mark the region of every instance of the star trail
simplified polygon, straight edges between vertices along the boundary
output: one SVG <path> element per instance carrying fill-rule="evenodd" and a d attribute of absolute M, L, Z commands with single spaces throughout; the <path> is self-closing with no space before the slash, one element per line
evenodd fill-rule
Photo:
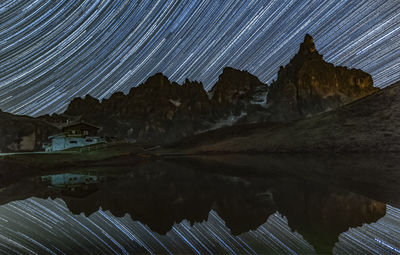
<path fill-rule="evenodd" d="M 171 230 L 165 235 L 159 235 L 140 222 L 132 220 L 129 215 L 119 218 L 113 216 L 110 212 L 99 210 L 88 217 L 72 214 L 61 199 L 45 199 L 31 198 L 20 201 L 15 201 L 0 207 L 0 253 L 6 254 L 155 254 L 315 254 L 313 247 L 303 239 L 301 235 L 290 230 L 286 218 L 278 213 L 271 215 L 266 222 L 256 229 L 237 236 L 232 235 L 219 215 L 214 211 L 210 212 L 207 221 L 191 225 L 187 220 L 175 224 Z M 361 227 L 353 228 L 339 236 L 339 240 L 333 249 L 333 254 L 400 254 L 400 245 L 398 241 L 400 236 L 400 209 L 387 205 L 387 214 L 376 223 L 365 224 Z"/>
<path fill-rule="evenodd" d="M 317 48 L 326 60 L 332 63 L 361 69 L 372 74 L 376 86 L 383 87 L 391 84 L 400 79 L 400 5 L 397 0 L 381 1 L 370 0 L 362 1 L 341 0 L 311 1 L 262 1 L 248 0 L 222 1 L 204 0 L 182 1 L 175 0 L 135 1 L 88 0 L 84 1 L 51 0 L 24 1 L 10 0 L 0 2 L 0 109 L 17 114 L 38 115 L 55 112 L 62 112 L 73 98 L 90 94 L 98 99 L 106 98 L 116 91 L 128 92 L 130 88 L 138 85 L 157 72 L 162 72 L 173 81 L 181 82 L 186 78 L 203 82 L 206 89 L 210 89 L 226 65 L 246 70 L 259 77 L 261 81 L 269 83 L 274 79 L 280 66 L 285 65 L 296 52 L 305 34 L 310 33 L 314 38 Z"/>

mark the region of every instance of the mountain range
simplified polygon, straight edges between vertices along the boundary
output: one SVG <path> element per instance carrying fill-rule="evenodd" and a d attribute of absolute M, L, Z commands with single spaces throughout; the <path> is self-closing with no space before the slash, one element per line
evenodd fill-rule
<path fill-rule="evenodd" d="M 336 116 L 334 112 L 343 106 L 372 94 L 386 93 L 373 86 L 372 76 L 360 70 L 334 65 L 325 61 L 316 49 L 313 38 L 307 34 L 297 53 L 286 66 L 280 67 L 276 80 L 269 85 L 263 83 L 255 76 L 246 71 L 225 67 L 211 91 L 206 91 L 200 82 L 187 80 L 182 84 L 172 82 L 160 72 L 150 77 L 144 83 L 132 88 L 127 95 L 118 91 L 108 98 L 101 101 L 87 94 L 84 98 L 74 98 L 64 113 L 40 116 L 36 118 L 0 113 L 0 132 L 2 139 L 0 143 L 0 151 L 28 151 L 37 150 L 50 134 L 57 132 L 57 128 L 68 121 L 82 120 L 102 127 L 100 131 L 101 136 L 112 137 L 129 142 L 136 141 L 143 144 L 160 145 L 172 144 L 188 137 L 203 137 L 209 133 L 212 138 L 214 130 L 227 126 L 235 126 L 229 133 L 235 133 L 238 127 L 251 133 L 251 128 L 246 127 L 260 126 L 269 131 L 267 140 L 282 133 L 278 127 L 286 128 L 295 125 L 295 129 L 302 128 L 296 121 L 332 114 Z M 373 106 L 379 105 L 375 103 L 369 104 L 374 99 L 366 99 L 369 106 L 364 106 L 374 112 Z M 305 143 L 296 149 L 307 150 L 315 149 L 317 145 L 309 148 Z M 285 144 L 289 142 L 282 138 L 275 141 Z M 328 120 L 323 123 L 329 129 L 330 125 Z M 356 121 L 348 118 L 348 122 Z M 217 139 L 223 139 L 224 135 Z"/>

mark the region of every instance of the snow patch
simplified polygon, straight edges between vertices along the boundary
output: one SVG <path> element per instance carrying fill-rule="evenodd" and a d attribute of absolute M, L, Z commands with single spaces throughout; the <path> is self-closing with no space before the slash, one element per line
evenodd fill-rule
<path fill-rule="evenodd" d="M 213 97 L 214 95 L 214 90 L 211 90 L 207 92 L 207 95 L 210 101 Z"/>
<path fill-rule="evenodd" d="M 252 100 L 249 102 L 252 104 L 257 104 L 264 108 L 267 108 L 267 99 L 268 91 L 260 90 L 261 91 L 257 91 L 253 96 Z"/>
<path fill-rule="evenodd" d="M 180 100 L 177 100 L 169 99 L 169 102 L 176 106 L 177 107 L 179 107 L 181 104 Z"/>
<path fill-rule="evenodd" d="M 196 133 L 201 133 L 217 129 L 228 126 L 232 126 L 232 125 L 236 124 L 239 119 L 247 115 L 247 113 L 245 112 L 241 112 L 241 114 L 237 116 L 233 114 L 225 118 L 221 119 L 212 127 L 208 129 L 202 130 Z"/>

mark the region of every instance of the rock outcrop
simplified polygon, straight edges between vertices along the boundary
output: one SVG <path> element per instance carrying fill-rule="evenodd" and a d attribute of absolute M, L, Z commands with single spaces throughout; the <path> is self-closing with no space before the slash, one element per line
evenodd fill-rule
<path fill-rule="evenodd" d="M 202 84 L 197 82 L 187 80 L 181 85 L 174 82 L 171 83 L 163 74 L 159 73 L 151 77 L 144 83 L 131 89 L 127 96 L 120 92 L 113 94 L 109 99 L 105 99 L 101 102 L 87 95 L 84 99 L 79 98 L 72 101 L 65 113 L 70 116 L 79 116 L 83 119 L 103 127 L 103 134 L 107 136 L 116 136 L 122 138 L 144 140 L 148 141 L 157 140 L 167 141 L 174 140 L 180 137 L 192 134 L 196 130 L 203 127 L 207 128 L 205 119 L 213 117 L 210 111 L 211 104 L 205 91 Z"/>
<path fill-rule="evenodd" d="M 213 96 L 211 100 L 214 104 L 227 107 L 239 105 L 250 102 L 253 98 L 257 90 L 264 89 L 265 93 L 268 88 L 266 84 L 263 83 L 255 76 L 246 71 L 241 71 L 234 69 L 230 67 L 225 67 L 217 82 L 209 92 Z"/>
<path fill-rule="evenodd" d="M 42 150 L 42 144 L 48 141 L 48 136 L 49 136 L 59 131 L 57 128 L 44 121 L 29 117 L 23 116 L 14 115 L 0 111 L 0 152 L 32 151 Z"/>
<path fill-rule="evenodd" d="M 255 76 L 246 71 L 237 70 L 227 66 L 223 71 L 216 83 L 208 93 L 210 95 L 213 108 L 214 115 L 218 115 L 220 119 L 229 117 L 232 123 L 248 123 L 259 122 L 267 120 L 268 116 L 266 108 L 266 96 L 268 92 L 268 86 L 262 82 Z"/>
<path fill-rule="evenodd" d="M 256 105 L 254 109 L 263 108 L 256 103 L 252 104 L 250 102 L 255 94 L 260 93 L 260 89 L 266 92 L 267 86 L 259 81 L 258 78 L 245 71 L 241 71 L 230 68 L 225 68 L 218 81 L 208 95 L 203 86 L 200 82 L 186 80 L 182 85 L 170 81 L 163 74 L 158 73 L 151 77 L 145 82 L 137 87 L 132 88 L 127 95 L 120 92 L 113 94 L 110 98 L 100 101 L 88 95 L 84 98 L 75 98 L 63 115 L 73 118 L 77 117 L 103 127 L 103 135 L 147 142 L 171 142 L 183 137 L 188 136 L 200 131 L 212 128 L 225 118 L 232 116 L 238 116 L 249 109 L 248 105 Z"/>
<path fill-rule="evenodd" d="M 298 119 L 336 108 L 377 91 L 378 88 L 373 87 L 373 81 L 371 75 L 357 69 L 349 69 L 346 67 L 336 66 L 323 60 L 323 57 L 317 51 L 312 37 L 307 34 L 298 52 L 285 67 L 281 66 L 278 75 L 277 80 L 271 84 L 268 96 L 268 102 L 271 113 L 271 119 L 277 121 L 284 121 Z"/>

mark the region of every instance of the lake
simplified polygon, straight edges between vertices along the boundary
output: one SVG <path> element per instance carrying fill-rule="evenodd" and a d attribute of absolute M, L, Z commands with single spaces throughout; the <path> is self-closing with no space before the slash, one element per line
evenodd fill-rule
<path fill-rule="evenodd" d="M 71 169 L 45 175 L 25 177 L 3 186 L 0 191 L 0 254 L 7 254 L 333 254 L 400 254 L 400 187 L 396 155 L 317 155 L 297 154 L 250 155 L 238 154 L 237 155 L 177 156 L 172 155 L 150 160 L 131 167 L 102 167 L 82 169 Z"/>

